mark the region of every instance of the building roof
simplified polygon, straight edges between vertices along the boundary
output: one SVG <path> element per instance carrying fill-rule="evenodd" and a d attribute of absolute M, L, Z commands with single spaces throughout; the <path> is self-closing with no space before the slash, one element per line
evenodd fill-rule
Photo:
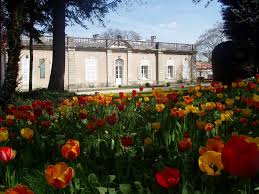
<path fill-rule="evenodd" d="M 165 51 L 181 52 L 188 53 L 192 53 L 190 54 L 196 53 L 196 49 L 195 45 L 191 44 L 172 43 L 168 43 L 151 41 L 135 41 L 131 40 L 115 39 L 90 38 L 85 38 L 73 37 L 66 36 L 66 45 L 67 47 L 71 47 L 87 49 L 120 49 L 141 50 Z M 52 46 L 53 41 L 53 37 L 51 36 L 44 36 L 40 38 L 43 43 L 44 44 L 40 44 L 35 42 L 34 45 L 37 46 Z M 22 37 L 22 42 L 23 46 L 27 46 L 29 45 L 29 41 L 28 37 Z"/>
<path fill-rule="evenodd" d="M 207 70 L 212 69 L 212 64 L 211 64 L 207 62 L 196 62 L 196 69 L 199 70 Z"/>

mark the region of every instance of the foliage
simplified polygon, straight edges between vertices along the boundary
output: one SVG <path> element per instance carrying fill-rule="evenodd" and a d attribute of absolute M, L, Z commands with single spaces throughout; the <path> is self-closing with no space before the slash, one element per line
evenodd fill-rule
<path fill-rule="evenodd" d="M 150 95 L 142 95 L 142 88 L 138 91 L 133 90 L 131 94 L 119 93 L 118 97 L 100 94 L 92 96 L 75 96 L 62 100 L 62 103 L 47 101 L 36 100 L 26 105 L 9 105 L 5 111 L 0 114 L 0 148 L 7 145 L 16 151 L 16 156 L 3 152 L 8 148 L 0 150 L 0 177 L 4 177 L 0 182 L 0 191 L 4 191 L 11 187 L 15 187 L 17 183 L 25 185 L 38 194 L 68 193 L 72 194 L 85 193 L 149 194 L 154 193 L 168 194 L 177 193 L 235 193 L 240 192 L 252 194 L 258 183 L 259 170 L 255 158 L 259 157 L 258 143 L 259 109 L 259 95 L 258 91 L 259 75 L 251 80 L 234 82 L 230 88 L 214 81 L 209 87 L 198 85 L 187 90 L 171 91 L 165 91 L 161 89 L 154 89 Z M 75 173 L 73 178 L 64 178 L 67 174 L 62 173 L 62 168 L 58 170 L 58 175 L 53 177 L 57 182 L 48 184 L 46 178 L 46 169 L 53 170 L 63 161 L 69 166 L 71 176 L 71 167 Z M 256 177 L 238 177 L 244 173 L 245 176 L 256 173 Z M 234 155 L 229 154 L 226 150 L 230 149 Z M 238 154 L 242 154 L 237 162 Z M 57 185 L 60 180 L 63 185 Z M 233 169 L 227 169 L 232 166 L 236 167 Z M 236 140 L 241 144 L 235 144 Z M 59 190 L 60 186 L 65 189 Z M 221 169 L 224 164 L 225 169 Z"/>
<path fill-rule="evenodd" d="M 226 40 L 226 38 L 224 34 L 223 33 L 223 24 L 221 23 L 217 23 L 219 24 L 214 25 L 214 27 L 208 30 L 199 37 L 196 43 L 197 52 L 197 59 L 202 61 L 206 61 L 210 63 L 211 63 L 212 53 L 213 49 L 220 43 Z"/>
<path fill-rule="evenodd" d="M 246 51 L 250 53 L 250 59 L 254 65 L 254 72 L 257 73 L 259 66 L 259 59 L 258 55 L 259 45 L 259 38 L 258 40 L 259 34 L 259 4 L 257 0 L 239 0 L 235 1 L 229 0 L 218 0 L 222 5 L 222 12 L 224 23 L 224 32 L 227 37 L 232 40 L 242 48 L 247 50 Z M 193 2 L 197 3 L 201 2 L 201 0 L 193 0 Z M 214 0 L 208 0 L 206 6 Z"/>
<path fill-rule="evenodd" d="M 112 29 L 110 28 L 108 29 L 104 32 L 101 34 L 101 38 L 113 39 L 117 39 L 119 37 L 126 40 L 140 40 L 141 38 L 140 34 L 134 31 L 124 30 L 116 29 Z"/>

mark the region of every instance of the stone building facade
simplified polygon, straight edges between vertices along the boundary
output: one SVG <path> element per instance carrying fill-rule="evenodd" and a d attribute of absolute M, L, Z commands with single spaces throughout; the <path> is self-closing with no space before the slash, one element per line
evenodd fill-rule
<path fill-rule="evenodd" d="M 167 43 L 151 41 L 133 41 L 118 39 L 82 38 L 70 37 L 66 37 L 66 51 L 65 74 L 65 89 L 75 90 L 93 87 L 104 87 L 145 84 L 145 83 L 156 84 L 162 84 L 166 82 L 190 81 L 195 79 L 195 57 L 196 53 L 194 45 L 190 44 Z M 34 44 L 33 59 L 33 88 L 46 88 L 49 81 L 52 63 L 52 36 L 46 36 L 42 38 L 43 44 Z M 19 88 L 23 90 L 28 89 L 29 79 L 29 39 L 23 38 L 23 48 L 21 53 L 20 62 L 19 81 L 20 83 Z"/>

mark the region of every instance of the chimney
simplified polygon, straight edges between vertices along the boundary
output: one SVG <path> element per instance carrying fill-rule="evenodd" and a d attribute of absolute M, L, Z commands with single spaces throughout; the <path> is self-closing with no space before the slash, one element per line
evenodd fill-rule
<path fill-rule="evenodd" d="M 151 36 L 151 41 L 152 43 L 155 42 L 156 36 Z"/>
<path fill-rule="evenodd" d="M 98 39 L 100 36 L 100 34 L 94 34 L 93 37 L 94 39 Z"/>
<path fill-rule="evenodd" d="M 123 39 L 124 38 L 120 35 L 118 35 L 117 34 L 116 39 L 121 40 L 119 39 Z"/>

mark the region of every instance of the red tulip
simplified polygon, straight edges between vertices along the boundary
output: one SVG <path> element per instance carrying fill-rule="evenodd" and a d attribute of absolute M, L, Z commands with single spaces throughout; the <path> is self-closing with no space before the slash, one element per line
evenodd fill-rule
<path fill-rule="evenodd" d="M 78 141 L 76 140 L 71 139 L 69 140 L 62 146 L 61 151 L 63 157 L 70 160 L 75 160 L 80 154 L 80 145 Z"/>
<path fill-rule="evenodd" d="M 137 90 L 132 90 L 132 97 L 135 97 L 137 92 L 135 91 Z"/>
<path fill-rule="evenodd" d="M 237 136 L 232 136 L 230 140 L 225 144 L 222 153 L 222 161 L 225 171 L 226 171 L 230 174 L 235 176 L 248 177 L 254 177 L 259 171 L 259 151 L 257 147 L 256 143 L 249 143 L 245 141 L 245 137 Z"/>
<path fill-rule="evenodd" d="M 139 89 L 141 91 L 143 91 L 144 87 L 142 86 L 140 86 Z"/>
<path fill-rule="evenodd" d="M 133 145 L 133 138 L 129 136 L 125 136 L 121 137 L 121 142 L 123 146 L 128 147 Z"/>
<path fill-rule="evenodd" d="M 176 168 L 166 167 L 165 168 L 157 172 L 156 173 L 155 177 L 158 184 L 163 187 L 169 189 L 167 188 L 172 188 L 177 186 L 180 180 L 180 173 L 179 169 Z"/>
<path fill-rule="evenodd" d="M 124 111 L 125 109 L 125 104 L 120 104 L 119 106 L 118 104 L 118 108 L 120 111 Z"/>
<path fill-rule="evenodd" d="M 6 147 L 0 147 L 0 162 L 6 163 L 14 159 L 16 154 L 16 152 L 10 147 L 4 146 Z"/>
<path fill-rule="evenodd" d="M 108 116 L 107 117 L 107 123 L 111 125 L 115 125 L 117 121 L 117 118 L 115 113 L 112 114 Z"/>

